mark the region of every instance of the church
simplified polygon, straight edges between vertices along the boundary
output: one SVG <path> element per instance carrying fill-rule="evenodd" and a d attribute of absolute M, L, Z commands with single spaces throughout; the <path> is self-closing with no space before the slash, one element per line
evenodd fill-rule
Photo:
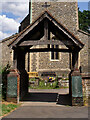
<path fill-rule="evenodd" d="M 80 67 L 80 71 L 83 73 L 88 73 L 89 69 L 88 64 L 88 40 L 89 34 L 79 29 L 78 12 L 78 6 L 77 2 L 59 2 L 51 1 L 47 2 L 32 2 L 34 1 L 29 2 L 29 11 L 28 15 L 24 18 L 20 24 L 19 31 L 18 33 L 7 38 L 1 41 L 2 49 L 2 62 L 3 67 L 7 65 L 8 63 L 12 66 L 10 67 L 13 68 L 14 58 L 15 57 L 13 48 L 23 41 L 24 38 L 25 40 L 22 44 L 22 50 L 25 45 L 29 48 L 29 51 L 25 53 L 25 70 L 28 72 L 36 72 L 40 75 L 44 72 L 55 72 L 57 76 L 63 76 L 67 77 L 70 72 L 72 68 L 72 55 L 70 50 L 74 48 L 73 47 L 72 45 L 71 46 L 69 50 L 68 49 L 69 44 L 74 44 L 73 45 L 77 48 L 75 49 L 78 49 L 76 44 L 80 45 L 82 49 L 79 51 L 78 58 L 78 70 Z M 48 23 L 43 23 L 46 15 L 48 19 L 47 18 Z M 47 41 L 48 38 L 48 44 L 45 44 L 45 40 Z M 37 50 L 41 48 L 41 52 Z M 47 34 L 45 39 L 44 33 L 45 34 Z M 47 29 L 46 31 L 43 29 Z M 56 49 L 56 51 L 54 50 L 52 49 Z M 26 42 L 29 41 L 29 43 Z M 10 45 L 13 44 L 13 46 Z M 68 41 L 69 38 L 69 43 Z M 46 50 L 49 49 L 48 51 Z"/>
<path fill-rule="evenodd" d="M 2 47 L 2 63 L 3 67 L 7 65 L 9 63 L 11 66 L 11 70 L 12 70 L 8 76 L 7 87 L 8 88 L 7 95 L 7 100 L 12 102 L 13 98 L 17 101 L 22 100 L 24 96 L 28 93 L 28 76 L 27 72 L 37 72 L 38 76 L 42 76 L 43 72 L 53 72 L 58 76 L 69 78 L 69 91 L 70 99 L 72 99 L 72 105 L 82 105 L 83 101 L 82 88 L 83 90 L 83 94 L 85 93 L 87 98 L 89 89 L 88 79 L 90 78 L 89 71 L 90 73 L 89 64 L 89 57 L 90 49 L 89 38 L 90 34 L 87 33 L 79 29 L 78 12 L 78 5 L 76 1 L 72 2 L 60 2 L 53 1 L 51 0 L 47 2 L 39 2 L 41 1 L 36 2 L 32 0 L 32 1 L 29 2 L 29 12 L 28 14 L 20 24 L 18 33 L 11 36 L 1 41 L 0 44 Z M 10 84 L 12 86 L 9 86 L 9 82 Z M 16 85 L 16 89 L 14 89 L 15 87 Z M 15 95 L 13 94 L 15 91 Z"/>

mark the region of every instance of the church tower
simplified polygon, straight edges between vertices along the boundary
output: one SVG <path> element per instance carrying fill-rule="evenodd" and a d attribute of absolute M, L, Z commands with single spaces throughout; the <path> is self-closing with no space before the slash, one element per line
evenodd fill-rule
<path fill-rule="evenodd" d="M 71 0 L 68 2 L 63 2 L 60 0 L 59 1 L 55 0 L 48 0 L 47 2 L 43 0 L 45 2 L 38 0 L 38 2 L 34 0 L 30 0 L 29 5 L 29 24 L 33 23 L 44 11 L 48 11 L 51 16 L 64 26 L 75 35 L 76 33 L 77 35 L 78 25 L 78 10 L 77 1 L 73 0 L 74 2 Z M 37 72 L 41 74 L 44 71 L 49 71 L 51 70 L 55 72 L 59 75 L 62 75 L 64 73 L 68 74 L 70 71 L 69 57 L 70 57 L 68 53 L 66 53 L 47 52 L 43 53 L 30 53 L 30 58 L 29 62 L 30 66 L 28 65 L 26 65 L 27 67 L 29 66 L 28 71 L 33 72 Z M 57 47 L 59 48 L 64 47 L 66 46 L 62 46 L 58 45 L 60 46 L 49 46 L 52 47 Z M 51 32 L 50 37 L 51 40 L 53 36 L 53 35 Z M 32 46 L 35 47 L 42 47 L 40 46 Z M 27 54 L 27 59 L 29 58 Z M 68 61 L 64 63 L 63 61 Z M 28 20 L 27 18 L 26 22 Z"/>
<path fill-rule="evenodd" d="M 75 2 L 71 2 L 73 1 L 71 0 L 68 2 L 69 1 L 65 0 L 64 1 L 63 3 L 62 0 L 48 0 L 48 2 L 40 2 L 40 0 L 38 0 L 38 2 L 34 0 L 29 0 L 32 2 L 29 2 L 29 6 L 30 6 L 29 10 L 30 14 L 30 19 L 32 23 L 36 18 L 40 16 L 40 14 L 41 14 L 45 11 L 47 10 L 54 18 L 68 29 L 75 34 L 76 30 L 77 32 L 78 26 L 78 9 L 77 0 L 72 0 Z"/>

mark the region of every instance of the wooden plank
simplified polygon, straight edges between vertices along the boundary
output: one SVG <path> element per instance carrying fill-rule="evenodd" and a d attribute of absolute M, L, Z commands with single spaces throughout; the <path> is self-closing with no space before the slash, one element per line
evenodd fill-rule
<path fill-rule="evenodd" d="M 24 46 L 37 45 L 71 45 L 72 47 L 73 44 L 67 41 L 64 43 L 63 43 L 59 40 L 46 40 L 48 41 L 43 40 L 45 41 L 41 40 L 43 41 L 37 40 L 33 40 L 29 41 L 31 40 L 27 41 L 29 40 L 23 42 L 18 46 Z"/>
<path fill-rule="evenodd" d="M 61 49 L 53 48 L 55 49 L 51 48 L 39 48 L 35 49 L 29 49 L 28 52 L 47 52 L 51 51 L 58 52 L 72 52 L 68 49 Z"/>
<path fill-rule="evenodd" d="M 44 39 L 47 40 L 48 40 L 48 22 L 47 18 L 44 22 Z"/>

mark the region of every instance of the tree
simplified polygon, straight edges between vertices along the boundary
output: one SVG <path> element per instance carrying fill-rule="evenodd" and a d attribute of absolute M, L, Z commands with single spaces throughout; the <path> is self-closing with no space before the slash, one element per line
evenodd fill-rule
<path fill-rule="evenodd" d="M 84 10 L 82 13 L 78 8 L 79 21 L 79 28 L 84 31 L 90 33 L 90 11 L 88 10 Z"/>

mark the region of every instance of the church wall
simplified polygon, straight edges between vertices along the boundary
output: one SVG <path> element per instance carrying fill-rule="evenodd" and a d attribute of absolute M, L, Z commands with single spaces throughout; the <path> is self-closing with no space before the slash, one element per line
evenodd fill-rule
<path fill-rule="evenodd" d="M 51 60 L 50 56 L 51 57 L 50 53 L 51 55 L 51 52 L 46 52 L 44 53 L 39 53 L 39 72 L 42 73 L 44 71 L 49 72 L 47 71 L 51 72 L 49 71 L 57 72 L 55 73 L 59 76 L 65 75 L 66 77 L 67 75 L 70 71 L 69 66 L 69 54 L 67 53 L 59 53 L 59 60 Z"/>
<path fill-rule="evenodd" d="M 30 59 L 31 63 L 30 61 L 30 71 L 33 72 L 38 72 L 40 76 L 42 73 L 43 72 L 52 72 L 50 71 L 56 72 L 57 75 L 60 76 L 64 75 L 68 77 L 68 74 L 70 71 L 69 57 L 69 53 L 59 53 L 59 60 L 51 60 L 51 52 L 39 52 L 35 53 L 30 53 L 30 57 L 31 55 Z M 43 45 L 41 48 L 46 47 L 46 45 Z M 40 48 L 40 46 L 38 47 Z"/>
<path fill-rule="evenodd" d="M 47 8 L 47 11 L 49 11 L 54 18 L 56 19 L 66 27 L 72 32 L 75 33 L 78 28 L 78 13 L 77 2 L 48 2 L 49 5 L 50 3 L 50 7 Z M 33 2 L 32 5 L 32 21 L 33 21 L 41 14 L 46 10 L 46 8 L 42 7 L 42 5 L 46 4 L 43 2 Z"/>
<path fill-rule="evenodd" d="M 13 39 L 16 35 L 13 36 L 7 39 L 2 41 L 0 44 L 2 44 L 2 67 L 4 67 L 9 63 L 12 68 L 13 64 L 13 53 L 12 49 L 9 48 L 8 45 Z"/>
<path fill-rule="evenodd" d="M 19 29 L 22 29 L 18 32 L 20 32 L 25 29 L 29 24 L 30 26 L 30 15 L 28 14 L 25 18 L 20 24 L 21 24 L 21 28 Z"/>
<path fill-rule="evenodd" d="M 88 71 L 88 64 L 89 66 L 88 61 L 89 61 L 88 57 L 89 53 L 88 55 L 88 49 L 89 51 L 88 47 L 89 43 L 88 45 L 89 35 L 88 37 L 87 33 L 85 34 L 81 32 L 78 32 L 78 35 L 77 35 L 80 40 L 81 41 L 85 44 L 83 48 L 80 52 L 80 65 L 82 68 L 82 72 L 83 72 L 87 73 Z"/>

